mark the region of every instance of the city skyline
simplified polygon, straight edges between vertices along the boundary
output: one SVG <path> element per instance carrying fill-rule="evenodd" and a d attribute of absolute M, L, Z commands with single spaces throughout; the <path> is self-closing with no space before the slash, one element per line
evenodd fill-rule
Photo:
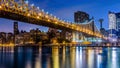
<path fill-rule="evenodd" d="M 66 0 L 62 1 L 54 0 L 50 1 L 38 0 L 29 0 L 29 3 L 32 4 L 34 3 L 35 6 L 39 6 L 41 10 L 42 9 L 46 10 L 45 11 L 45 12 L 49 12 L 49 13 L 54 15 L 58 17 L 63 20 L 67 20 L 73 22 L 74 22 L 74 12 L 78 11 L 80 11 L 78 10 L 83 11 L 89 14 L 91 19 L 92 15 L 93 16 L 95 20 L 95 24 L 96 24 L 98 28 L 99 26 L 99 21 L 97 21 L 101 18 L 105 19 L 104 20 L 103 25 L 104 23 L 103 27 L 106 29 L 108 29 L 108 11 L 119 12 L 120 10 L 120 8 L 118 8 L 120 0 L 119 2 L 119 0 L 107 2 L 108 0 L 106 1 L 102 0 L 92 1 L 86 0 L 88 1 L 76 1 L 68 0 L 70 1 Z M 13 32 L 13 22 L 14 22 L 13 20 L 9 20 L 3 19 L 0 18 L 0 23 L 1 21 L 0 26 L 1 27 L 0 30 L 2 32 Z M 32 29 L 39 28 L 44 31 L 47 31 L 47 28 L 35 25 L 22 23 L 20 21 L 19 25 L 19 29 L 22 30 L 30 31 L 28 30 Z"/>
<path fill-rule="evenodd" d="M 120 57 L 120 23 L 120 1 L 118 0 L 114 1 L 104 0 L 80 0 L 74 1 L 76 0 L 0 0 L 0 68 L 120 68 Z"/>

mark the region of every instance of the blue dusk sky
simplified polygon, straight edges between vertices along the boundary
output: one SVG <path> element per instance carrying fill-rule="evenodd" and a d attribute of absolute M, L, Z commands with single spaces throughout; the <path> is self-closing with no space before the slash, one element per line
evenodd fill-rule
<path fill-rule="evenodd" d="M 83 11 L 89 14 L 90 16 L 91 17 L 89 18 L 94 17 L 95 23 L 99 29 L 99 24 L 98 20 L 101 18 L 103 18 L 104 19 L 103 26 L 105 29 L 108 29 L 108 11 L 116 12 L 120 12 L 120 0 L 28 0 L 30 4 L 34 4 L 36 6 L 40 7 L 40 9 L 44 9 L 45 11 L 50 13 L 60 18 L 61 19 L 71 21 L 73 22 L 74 20 L 74 12 L 79 11 Z M 0 19 L 0 32 L 13 32 L 13 22 L 14 22 L 13 20 L 9 20 L 1 18 Z M 24 22 L 19 22 L 19 28 L 20 30 L 24 30 L 29 31 L 31 29 L 40 28 L 40 30 L 45 31 L 47 31 L 47 28 L 45 27 L 29 24 L 23 23 Z"/>

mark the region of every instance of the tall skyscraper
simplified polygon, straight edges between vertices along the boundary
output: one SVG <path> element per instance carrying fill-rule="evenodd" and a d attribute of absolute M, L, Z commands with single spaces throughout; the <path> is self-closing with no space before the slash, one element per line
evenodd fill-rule
<path fill-rule="evenodd" d="M 110 12 L 108 13 L 109 23 L 109 37 L 112 38 L 116 38 L 117 34 L 116 36 L 116 25 L 117 27 L 116 22 L 116 14 L 114 12 Z"/>
<path fill-rule="evenodd" d="M 109 12 L 108 16 L 109 18 L 109 29 L 113 29 L 116 30 L 116 16 L 114 12 Z"/>
<path fill-rule="evenodd" d="M 120 37 L 120 13 L 116 13 L 116 20 L 117 28 L 116 26 L 117 30 L 117 35 L 119 39 Z"/>
<path fill-rule="evenodd" d="M 18 26 L 18 22 L 14 22 L 14 35 L 20 34 L 19 33 Z"/>
<path fill-rule="evenodd" d="M 117 30 L 120 30 L 120 13 L 116 13 L 116 20 L 117 28 L 116 26 Z"/>
<path fill-rule="evenodd" d="M 75 23 L 83 23 L 87 20 L 89 20 L 89 14 L 85 13 L 87 12 L 80 11 L 78 11 L 74 13 L 74 19 Z"/>
<path fill-rule="evenodd" d="M 109 12 L 109 36 L 115 37 L 113 36 L 116 36 L 119 40 L 120 36 L 120 13 Z"/>

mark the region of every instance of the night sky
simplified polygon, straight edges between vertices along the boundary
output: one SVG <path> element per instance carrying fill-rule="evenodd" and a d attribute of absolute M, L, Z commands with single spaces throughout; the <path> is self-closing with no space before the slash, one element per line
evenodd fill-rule
<path fill-rule="evenodd" d="M 79 11 L 83 11 L 89 14 L 91 19 L 91 17 L 94 17 L 95 23 L 99 29 L 99 24 L 98 20 L 101 18 L 103 18 L 104 20 L 103 24 L 104 23 L 103 27 L 106 29 L 108 29 L 108 11 L 116 12 L 120 12 L 120 0 L 28 0 L 30 4 L 34 4 L 35 6 L 39 6 L 40 8 L 45 10 L 45 11 L 50 13 L 58 17 L 63 20 L 74 21 L 74 12 Z M 14 21 L 13 20 L 9 20 L 1 18 L 0 19 L 0 32 L 13 32 L 13 23 Z M 24 22 L 19 22 L 19 28 L 20 30 L 24 30 L 29 31 L 31 29 L 40 28 L 40 30 L 45 31 L 47 31 L 47 28 L 40 26 L 30 24 L 22 23 Z"/>

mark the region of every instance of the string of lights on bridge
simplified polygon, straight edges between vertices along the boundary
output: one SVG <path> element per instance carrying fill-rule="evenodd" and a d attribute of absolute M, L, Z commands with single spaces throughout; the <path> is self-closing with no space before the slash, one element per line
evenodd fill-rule
<path fill-rule="evenodd" d="M 49 12 L 45 12 L 42 8 L 42 11 L 39 7 L 35 7 L 34 4 L 29 5 L 28 1 L 26 2 L 25 2 L 22 0 L 21 0 L 17 2 L 13 0 L 0 0 L 0 10 L 8 11 L 9 12 L 19 14 L 21 15 L 30 17 L 35 19 L 42 20 L 56 24 L 67 27 L 68 28 L 81 32 L 86 33 L 89 35 L 91 35 L 97 37 L 106 39 L 106 37 L 105 37 L 98 31 L 96 31 L 94 32 L 87 27 L 82 27 L 85 25 L 70 24 L 72 23 L 64 20 L 61 20 L 55 16 L 52 16 L 54 15 L 47 13 Z"/>

